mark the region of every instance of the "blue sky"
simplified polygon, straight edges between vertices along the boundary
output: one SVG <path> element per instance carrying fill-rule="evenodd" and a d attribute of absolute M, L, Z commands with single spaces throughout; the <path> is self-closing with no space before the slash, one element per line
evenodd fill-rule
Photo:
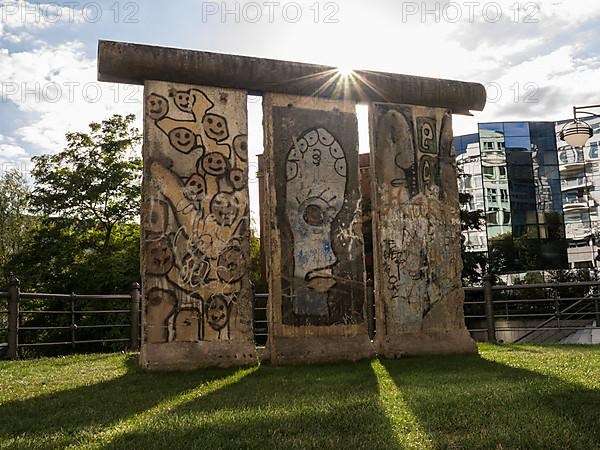
<path fill-rule="evenodd" d="M 389 0 L 306 1 L 269 3 L 265 2 L 122 1 L 92 2 L 2 2 L 0 10 L 0 78 L 2 93 L 0 105 L 0 170 L 17 165 L 27 172 L 31 155 L 61 150 L 65 132 L 85 129 L 88 123 L 116 112 L 142 114 L 142 88 L 96 83 L 96 52 L 98 38 L 318 63 L 361 69 L 369 69 L 482 82 L 487 86 L 490 99 L 485 111 L 472 117 L 455 117 L 455 134 L 475 132 L 477 122 L 504 120 L 554 120 L 568 116 L 572 104 L 600 103 L 600 2 L 584 0 L 525 2 L 505 1 L 482 3 L 469 6 L 469 2 L 400 2 Z M 261 153 L 260 102 L 252 101 L 249 109 L 251 153 Z M 367 149 L 366 134 L 363 127 L 361 149 Z M 252 186 L 252 200 L 256 199 L 256 188 Z M 365 109 L 360 109 L 361 120 L 365 119 Z"/>

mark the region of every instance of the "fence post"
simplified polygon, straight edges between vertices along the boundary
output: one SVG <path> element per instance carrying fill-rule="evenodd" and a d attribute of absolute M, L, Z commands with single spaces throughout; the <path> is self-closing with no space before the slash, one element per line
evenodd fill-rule
<path fill-rule="evenodd" d="M 496 337 L 495 320 L 494 315 L 493 298 L 492 281 L 492 277 L 490 274 L 486 274 L 484 278 L 484 290 L 485 312 L 486 317 L 487 327 L 488 342 L 495 343 L 497 342 Z"/>
<path fill-rule="evenodd" d="M 70 299 L 71 317 L 70 331 L 71 339 L 71 347 L 73 350 L 75 349 L 76 335 L 75 336 L 77 325 L 76 326 L 75 309 L 75 301 L 76 295 L 75 293 L 71 293 Z"/>
<path fill-rule="evenodd" d="M 9 359 L 18 359 L 18 339 L 19 317 L 20 287 L 20 281 L 16 278 L 11 278 L 9 286 L 8 309 L 8 351 L 7 355 Z"/>
<path fill-rule="evenodd" d="M 141 287 L 139 283 L 136 282 L 131 285 L 131 294 L 130 292 L 131 300 L 131 325 L 130 332 L 131 330 L 130 344 L 131 350 L 135 352 L 139 350 L 139 324 L 140 302 L 140 291 Z"/>

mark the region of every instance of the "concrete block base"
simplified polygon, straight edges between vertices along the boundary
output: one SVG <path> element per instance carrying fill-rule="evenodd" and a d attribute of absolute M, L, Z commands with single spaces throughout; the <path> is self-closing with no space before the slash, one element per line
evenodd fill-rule
<path fill-rule="evenodd" d="M 464 354 L 477 353 L 477 347 L 470 335 L 466 330 L 458 330 L 460 331 L 404 333 L 375 338 L 375 345 L 379 357 L 389 359 L 396 359 L 406 356 L 429 355 Z"/>
<path fill-rule="evenodd" d="M 265 354 L 272 364 L 280 365 L 315 364 L 371 359 L 375 357 L 375 349 L 368 336 L 309 336 L 305 337 L 277 337 L 276 341 L 269 344 Z"/>
<path fill-rule="evenodd" d="M 140 355 L 140 365 L 146 369 L 163 371 L 190 370 L 212 367 L 231 367 L 256 365 L 258 361 L 254 342 L 241 343 L 237 342 L 192 342 L 188 343 L 176 342 L 177 343 L 148 344 L 144 346 Z"/>

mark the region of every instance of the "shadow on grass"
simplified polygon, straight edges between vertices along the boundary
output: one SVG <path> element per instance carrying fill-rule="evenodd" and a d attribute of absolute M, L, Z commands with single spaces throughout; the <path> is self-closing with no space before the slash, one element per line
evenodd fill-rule
<path fill-rule="evenodd" d="M 394 434 L 391 425 L 380 404 L 377 380 L 368 360 L 355 364 L 291 367 L 262 366 L 254 372 L 225 388 L 183 404 L 164 415 L 141 423 L 138 428 L 118 436 L 107 444 L 105 448 L 236 448 L 274 448 L 357 449 L 400 449 Z"/>
<path fill-rule="evenodd" d="M 98 430 L 147 410 L 165 400 L 181 394 L 200 385 L 225 378 L 235 373 L 235 369 L 213 369 L 202 371 L 175 373 L 149 373 L 139 368 L 133 358 L 126 360 L 127 372 L 122 376 L 110 380 L 22 400 L 6 402 L 0 406 L 0 441 L 5 440 L 4 445 L 13 446 L 32 445 L 44 442 L 49 436 L 53 435 L 52 439 L 45 442 L 41 447 L 64 447 L 86 428 Z M 57 361 L 58 365 L 62 364 L 67 365 L 68 361 Z"/>
<path fill-rule="evenodd" d="M 495 449 L 499 448 L 542 449 L 600 449 L 600 392 L 570 383 L 529 370 L 510 367 L 472 355 L 465 357 L 411 358 L 394 361 L 382 361 L 383 366 L 400 391 L 411 410 L 418 417 L 419 423 L 437 448 Z"/>

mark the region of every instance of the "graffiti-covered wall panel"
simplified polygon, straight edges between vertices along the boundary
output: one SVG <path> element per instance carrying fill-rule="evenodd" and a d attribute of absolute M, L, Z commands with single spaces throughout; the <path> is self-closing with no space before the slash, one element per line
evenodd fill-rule
<path fill-rule="evenodd" d="M 361 207 L 358 172 L 358 130 L 354 104 L 286 96 L 269 95 L 264 98 L 265 108 L 266 150 L 269 163 L 268 184 L 270 192 L 269 210 L 270 218 L 269 242 L 271 256 L 270 271 L 271 317 L 272 334 L 270 342 L 273 360 L 295 357 L 310 360 L 301 350 L 297 355 L 282 356 L 278 351 L 282 338 L 303 336 L 308 337 L 348 335 L 366 337 L 364 274 L 364 252 L 361 225 Z M 325 359 L 333 354 L 323 354 L 321 349 L 313 349 Z"/>
<path fill-rule="evenodd" d="M 247 363 L 254 358 L 251 321 L 251 292 L 248 279 L 249 245 L 249 220 L 246 93 L 242 92 L 160 82 L 147 82 L 145 87 L 144 204 L 142 211 L 142 238 L 144 305 L 144 332 L 142 348 L 142 360 L 146 365 L 159 367 L 179 364 L 189 367 L 206 365 Z M 219 357 L 212 351 L 218 347 L 223 354 Z"/>
<path fill-rule="evenodd" d="M 447 110 L 421 107 L 381 104 L 373 104 L 370 115 L 373 162 L 373 205 L 377 324 L 377 344 L 382 355 L 395 356 L 402 353 L 461 352 L 475 348 L 465 328 L 462 308 L 464 296 L 461 282 L 460 221 L 455 161 L 452 145 L 451 115 Z"/>

